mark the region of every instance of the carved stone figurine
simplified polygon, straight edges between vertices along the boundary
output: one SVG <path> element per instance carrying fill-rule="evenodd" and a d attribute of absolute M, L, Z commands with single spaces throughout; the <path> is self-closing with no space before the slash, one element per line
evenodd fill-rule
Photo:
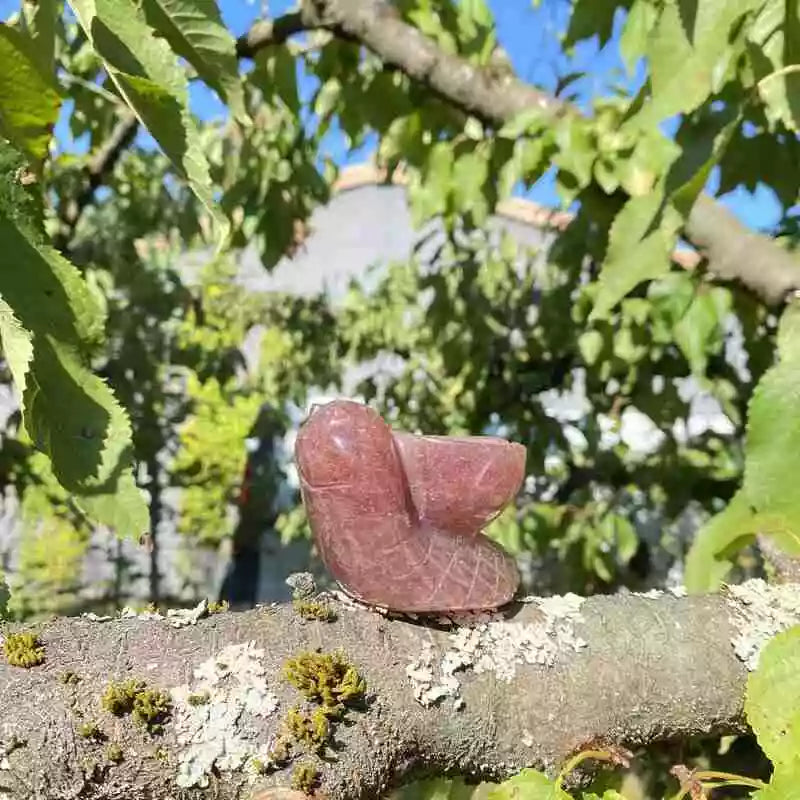
<path fill-rule="evenodd" d="M 512 558 L 480 531 L 515 497 L 525 476 L 525 447 L 494 437 L 421 436 L 393 431 L 373 409 L 352 401 L 338 400 L 314 408 L 298 433 L 295 453 L 303 498 L 314 538 L 327 569 L 347 593 L 363 602 L 401 612 L 438 612 L 494 609 L 510 601 L 518 588 L 519 574 Z"/>

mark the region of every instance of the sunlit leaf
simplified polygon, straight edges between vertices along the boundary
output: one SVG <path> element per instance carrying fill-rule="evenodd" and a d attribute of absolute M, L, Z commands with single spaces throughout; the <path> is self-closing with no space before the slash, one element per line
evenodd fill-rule
<path fill-rule="evenodd" d="M 44 159 L 47 153 L 54 126 L 58 116 L 61 98 L 55 83 L 53 74 L 46 72 L 35 41 L 6 24 L 0 24 L 0 133 L 31 157 L 35 162 Z"/>
<path fill-rule="evenodd" d="M 757 669 L 748 677 L 745 701 L 745 711 L 748 723 L 756 735 L 760 747 L 778 770 L 793 769 L 796 773 L 800 768 L 800 626 L 795 626 L 778 634 L 767 643 L 760 655 Z"/>
<path fill-rule="evenodd" d="M 676 241 L 679 224 L 677 212 L 665 205 L 663 194 L 655 192 L 648 195 L 631 198 L 615 218 L 610 231 L 607 253 L 599 278 L 599 288 L 591 315 L 592 319 L 604 318 L 623 297 L 641 282 L 658 277 L 670 269 L 672 251 Z"/>
<path fill-rule="evenodd" d="M 131 0 L 70 0 L 70 4 L 87 36 L 104 62 L 112 79 L 130 107 L 149 131 L 207 209 L 217 226 L 218 245 L 222 246 L 227 238 L 229 225 L 213 199 L 207 161 L 201 146 L 196 123 L 189 110 L 187 80 L 166 40 L 154 36 L 139 5 Z"/>
<path fill-rule="evenodd" d="M 221 98 L 227 102 L 233 115 L 246 122 L 248 118 L 245 110 L 243 86 L 240 78 L 235 40 L 223 22 L 215 0 L 144 0 L 143 7 L 147 21 L 152 28 L 164 36 L 177 54 L 185 58 L 197 71 L 200 77 L 220 94 Z"/>

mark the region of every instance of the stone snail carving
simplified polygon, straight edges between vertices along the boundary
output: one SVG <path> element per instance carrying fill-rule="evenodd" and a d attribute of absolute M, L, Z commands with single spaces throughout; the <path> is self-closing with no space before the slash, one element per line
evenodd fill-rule
<path fill-rule="evenodd" d="M 302 495 L 315 541 L 326 568 L 348 594 L 361 602 L 402 612 L 434 612 L 490 610 L 510 602 L 519 586 L 519 573 L 511 556 L 481 532 L 515 496 L 524 480 L 526 452 L 524 446 L 491 436 L 425 436 L 393 431 L 380 415 L 365 405 L 343 399 L 314 407 L 298 432 L 295 451 Z"/>

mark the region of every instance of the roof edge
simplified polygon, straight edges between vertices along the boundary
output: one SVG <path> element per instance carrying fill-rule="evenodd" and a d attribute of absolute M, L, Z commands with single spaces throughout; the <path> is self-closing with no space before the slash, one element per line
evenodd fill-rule
<path fill-rule="evenodd" d="M 539 228 L 547 228 L 563 231 L 574 218 L 573 214 L 548 207 L 520 197 L 513 197 L 499 202 L 495 209 L 494 215 Z M 400 166 L 389 174 L 387 169 L 368 162 L 346 166 L 340 169 L 339 174 L 333 185 L 333 192 L 337 194 L 369 186 L 391 185 L 396 186 L 408 186 L 408 176 Z M 685 248 L 678 248 L 673 251 L 672 258 L 675 263 L 686 269 L 693 269 L 700 263 L 699 253 Z"/>

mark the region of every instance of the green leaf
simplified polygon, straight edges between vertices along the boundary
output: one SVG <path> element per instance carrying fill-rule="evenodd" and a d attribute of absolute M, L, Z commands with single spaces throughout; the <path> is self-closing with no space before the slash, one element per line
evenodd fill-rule
<path fill-rule="evenodd" d="M 542 773 L 532 769 L 524 769 L 519 773 L 488 792 L 486 800 L 539 800 L 571 800 L 570 796 L 560 788 L 557 784 Z"/>
<path fill-rule="evenodd" d="M 23 328 L 36 334 L 41 331 L 58 339 L 89 350 L 101 341 L 104 331 L 104 321 L 101 309 L 76 268 L 52 248 L 32 243 L 13 221 L 0 210 L 0 252 L 7 266 L 0 270 L 0 295 L 11 309 Z"/>
<path fill-rule="evenodd" d="M 632 71 L 639 59 L 645 54 L 649 35 L 655 24 L 657 16 L 657 9 L 650 0 L 633 0 L 620 36 L 620 52 L 628 70 Z"/>
<path fill-rule="evenodd" d="M 630 157 L 623 160 L 618 164 L 617 170 L 621 185 L 632 196 L 642 196 L 650 193 L 662 174 L 666 173 L 671 164 L 680 156 L 681 149 L 673 140 L 665 136 L 657 128 L 641 132 L 637 139 Z"/>
<path fill-rule="evenodd" d="M 800 770 L 800 626 L 795 626 L 776 635 L 769 641 L 760 654 L 758 668 L 748 676 L 745 700 L 745 712 L 748 723 L 757 737 L 759 746 L 770 759 L 777 770 L 787 767 Z"/>
<path fill-rule="evenodd" d="M 782 316 L 778 332 L 778 363 L 765 372 L 754 392 L 749 407 L 743 488 L 753 509 L 761 515 L 774 519 L 775 528 L 766 531 L 786 529 L 800 543 L 800 499 L 797 495 L 795 477 L 800 466 L 800 340 L 800 308 L 794 304 L 787 307 Z"/>
<path fill-rule="evenodd" d="M 627 564 L 635 554 L 638 548 L 639 543 L 639 539 L 633 526 L 627 518 L 617 514 L 610 514 L 603 518 L 603 526 L 606 532 L 611 535 L 612 540 L 616 547 L 618 558 L 622 563 Z"/>
<path fill-rule="evenodd" d="M 800 467 L 800 310 L 795 304 L 784 310 L 778 330 L 778 363 L 766 371 L 755 389 L 749 406 L 743 485 L 728 507 L 699 531 L 687 557 L 686 584 L 689 591 L 704 591 L 716 588 L 728 569 L 735 553 L 752 540 L 755 533 L 769 534 L 781 549 L 791 555 L 800 555 L 800 500 L 795 490 L 795 477 Z"/>
<path fill-rule="evenodd" d="M 760 184 L 766 184 L 775 192 L 780 203 L 786 207 L 792 206 L 797 196 L 797 188 L 800 183 L 800 142 L 788 138 L 783 140 L 764 132 L 753 135 L 744 135 L 741 125 L 735 132 L 720 162 L 720 182 L 718 194 L 722 196 L 736 190 L 741 185 L 752 193 L 756 192 Z"/>
<path fill-rule="evenodd" d="M 578 347 L 584 362 L 589 366 L 593 366 L 596 362 L 602 351 L 604 346 L 604 338 L 601 332 L 597 330 L 591 329 L 581 334 L 578 339 Z"/>
<path fill-rule="evenodd" d="M 641 282 L 655 278 L 669 271 L 671 264 L 671 254 L 677 238 L 680 221 L 675 210 L 664 204 L 663 193 L 655 191 L 648 195 L 630 198 L 615 218 L 610 230 L 606 257 L 598 279 L 599 288 L 589 320 L 605 318 L 616 304 Z"/>
<path fill-rule="evenodd" d="M 10 219 L 0 212 L 0 250 L 8 265 L 0 271 L 0 338 L 17 387 L 22 396 L 23 425 L 35 446 L 50 458 L 53 473 L 78 506 L 95 521 L 115 528 L 122 535 L 140 535 L 148 526 L 148 509 L 131 473 L 131 433 L 129 420 L 106 384 L 89 370 L 87 356 L 103 333 L 104 314 L 77 270 L 54 249 L 31 241 Z"/>
<path fill-rule="evenodd" d="M 489 208 L 485 190 L 485 184 L 489 177 L 489 170 L 488 151 L 479 145 L 472 151 L 458 157 L 453 166 L 452 193 L 454 202 L 460 212 L 472 214 L 476 222 L 480 224 L 485 221 L 489 213 Z"/>
<path fill-rule="evenodd" d="M 697 289 L 695 280 L 691 274 L 686 271 L 677 271 L 665 275 L 657 281 L 652 282 L 648 288 L 647 296 L 651 300 L 653 307 L 653 317 L 660 321 L 672 331 L 674 327 L 686 313 L 694 299 Z"/>
<path fill-rule="evenodd" d="M 800 73 L 796 70 L 800 61 L 800 16 L 796 0 L 768 0 L 763 6 L 747 32 L 748 44 L 747 50 L 753 69 L 758 94 L 764 104 L 768 119 L 774 123 L 781 123 L 791 130 L 800 131 Z"/>
<path fill-rule="evenodd" d="M 418 161 L 422 154 L 423 129 L 422 118 L 419 112 L 415 111 L 403 116 L 397 117 L 391 124 L 381 140 L 379 148 L 379 159 L 389 161 L 403 157 L 408 158 L 413 162 Z"/>
<path fill-rule="evenodd" d="M 6 24 L 0 24 L 0 133 L 38 163 L 46 157 L 53 129 L 59 113 L 61 98 L 53 77 L 43 68 L 41 55 L 30 38 Z"/>
<path fill-rule="evenodd" d="M 525 185 L 530 186 L 539 178 L 544 168 L 549 165 L 544 157 L 545 153 L 545 144 L 542 136 L 534 139 L 523 137 L 515 142 L 511 158 L 501 167 L 497 183 L 498 198 L 504 198 L 511 195 L 518 182 L 522 181 Z"/>
<path fill-rule="evenodd" d="M 713 168 L 717 165 L 724 154 L 741 121 L 741 109 L 728 104 L 722 111 L 703 113 L 699 120 L 684 120 L 676 137 L 676 142 L 681 148 L 681 153 L 678 159 L 672 164 L 666 179 L 666 193 L 670 200 L 684 216 L 688 216 L 698 196 L 705 186 Z"/>
<path fill-rule="evenodd" d="M 453 172 L 454 160 L 453 145 L 449 142 L 437 142 L 430 150 L 419 181 L 412 178 L 409 187 L 409 194 L 414 225 L 419 226 L 425 221 L 439 215 L 446 215 L 452 184 L 451 176 Z"/>
<path fill-rule="evenodd" d="M 464 137 L 473 141 L 481 141 L 484 137 L 484 126 L 477 117 L 469 116 L 464 125 Z"/>
<path fill-rule="evenodd" d="M 540 108 L 536 107 L 534 108 L 527 108 L 511 117 L 497 132 L 497 136 L 515 141 L 525 135 L 535 134 L 543 128 L 548 122 L 552 122 L 552 116 Z"/>
<path fill-rule="evenodd" d="M 10 592 L 3 572 L 0 569 L 0 620 L 4 619 L 8 614 L 8 607 L 10 596 Z"/>
<path fill-rule="evenodd" d="M 188 109 L 188 93 L 186 77 L 166 41 L 156 36 L 145 20 L 142 8 L 132 0 L 70 0 L 70 4 L 84 31 L 104 63 L 111 78 L 129 106 L 155 139 L 208 211 L 218 228 L 218 250 L 225 245 L 230 225 L 213 200 L 208 164 L 203 153 L 196 124 Z"/>
<path fill-rule="evenodd" d="M 719 73 L 730 68 L 737 45 L 731 42 L 731 31 L 734 25 L 744 14 L 760 5 L 763 0 L 728 0 L 722 3 L 715 0 L 671 0 L 663 3 L 659 17 L 650 35 L 646 54 L 649 58 L 652 98 L 629 123 L 647 129 L 678 113 L 692 111 L 701 105 L 720 81 Z"/>
<path fill-rule="evenodd" d="M 618 8 L 627 8 L 632 0 L 578 0 L 574 0 L 569 25 L 563 47 L 570 48 L 580 41 L 598 36 L 600 47 L 605 45 L 611 37 L 613 30 L 613 25 L 615 14 Z"/>
<path fill-rule="evenodd" d="M 559 120 L 555 132 L 555 140 L 559 150 L 552 161 L 560 170 L 569 173 L 574 179 L 575 185 L 577 190 L 584 188 L 589 184 L 592 178 L 592 169 L 596 156 L 596 151 L 591 134 L 590 126 L 585 119 L 574 116 Z M 565 198 L 568 202 L 573 198 Z"/>
<path fill-rule="evenodd" d="M 200 77 L 227 102 L 234 116 L 246 124 L 248 118 L 245 108 L 243 87 L 239 72 L 235 40 L 223 22 L 215 0 L 144 0 L 143 7 L 146 19 L 152 28 L 164 36 L 176 53 L 186 59 L 195 69 Z"/>
<path fill-rule="evenodd" d="M 321 85 L 315 97 L 314 106 L 314 113 L 324 120 L 332 113 L 340 101 L 342 93 L 342 86 L 341 81 L 337 78 L 332 78 Z"/>
<path fill-rule="evenodd" d="M 112 494 L 119 477 L 130 461 L 131 433 L 128 418 L 105 383 L 91 372 L 73 348 L 44 334 L 36 333 L 33 340 L 33 354 L 23 396 L 23 413 L 26 429 L 37 448 L 49 455 L 56 478 L 67 491 L 79 493 L 90 506 L 97 495 Z M 143 528 L 131 533 L 142 533 Z"/>
<path fill-rule="evenodd" d="M 768 785 L 750 795 L 750 800 L 800 800 L 800 763 L 796 763 L 789 767 L 782 767 L 774 770 Z"/>
<path fill-rule="evenodd" d="M 466 785 L 460 780 L 455 781 L 444 778 L 433 778 L 414 782 L 400 788 L 396 791 L 396 800 L 467 800 L 472 797 L 476 787 Z"/>
<path fill-rule="evenodd" d="M 610 195 L 614 193 L 619 186 L 619 180 L 616 168 L 617 166 L 614 160 L 603 157 L 599 157 L 594 163 L 593 172 L 594 179 L 606 194 Z"/>
<path fill-rule="evenodd" d="M 49 75 L 55 75 L 55 51 L 56 25 L 63 6 L 62 0 L 22 0 L 22 10 L 25 27 L 34 45 L 34 51 L 38 59 L 43 73 Z"/>
<path fill-rule="evenodd" d="M 722 583 L 730 571 L 736 554 L 755 540 L 755 531 L 752 525 L 753 517 L 742 496 L 736 495 L 723 511 L 713 516 L 697 533 L 686 558 L 684 580 L 687 590 L 692 593 L 703 593 L 715 591 Z"/>
<path fill-rule="evenodd" d="M 0 341 L 4 357 L 7 361 L 14 381 L 20 394 L 24 392 L 26 377 L 30 362 L 33 356 L 33 346 L 31 334 L 23 328 L 10 306 L 0 297 Z"/>
<path fill-rule="evenodd" d="M 458 28 L 462 39 L 468 41 L 480 35 L 482 30 L 491 30 L 494 25 L 494 17 L 485 0 L 461 0 L 457 7 Z"/>
<path fill-rule="evenodd" d="M 694 297 L 692 301 L 674 328 L 675 341 L 685 356 L 694 375 L 705 375 L 709 355 L 717 354 L 723 343 L 724 323 L 731 306 L 731 297 L 729 292 L 721 287 L 703 287 Z"/>
<path fill-rule="evenodd" d="M 0 138 L 0 214 L 4 214 L 16 227 L 23 231 L 34 240 L 38 241 L 44 238 L 44 200 L 41 185 L 37 180 L 31 182 L 25 179 L 30 177 L 27 157 L 17 148 Z"/>

